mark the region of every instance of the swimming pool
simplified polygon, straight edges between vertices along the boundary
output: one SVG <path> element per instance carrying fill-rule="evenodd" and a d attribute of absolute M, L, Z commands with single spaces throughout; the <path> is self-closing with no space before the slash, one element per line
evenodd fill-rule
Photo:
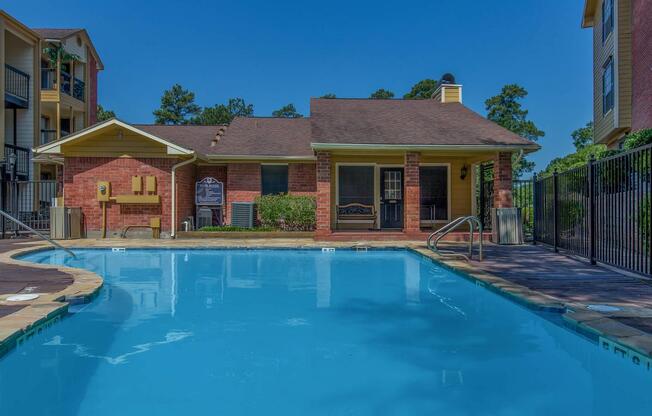
<path fill-rule="evenodd" d="M 557 315 L 536 313 L 467 280 L 408 250 L 386 250 L 321 252 L 317 250 L 128 250 L 122 253 L 109 250 L 76 250 L 77 260 L 54 250 L 27 255 L 26 260 L 85 268 L 103 276 L 106 284 L 92 303 L 71 308 L 71 316 L 41 332 L 0 360 L 0 415 L 167 415 L 196 414 L 247 415 L 615 415 L 649 415 L 652 410 L 652 371 L 635 364 L 560 325 Z"/>

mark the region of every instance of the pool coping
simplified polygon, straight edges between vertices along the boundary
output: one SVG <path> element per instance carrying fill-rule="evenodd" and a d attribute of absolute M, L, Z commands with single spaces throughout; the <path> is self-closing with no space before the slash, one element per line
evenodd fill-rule
<path fill-rule="evenodd" d="M 8 304 L 25 307 L 0 318 L 0 358 L 28 338 L 57 321 L 67 314 L 69 305 L 90 302 L 98 293 L 103 284 L 103 279 L 98 275 L 88 270 L 56 265 L 49 265 L 20 260 L 17 257 L 37 252 L 51 250 L 50 246 L 43 244 L 13 249 L 0 254 L 0 264 L 12 264 L 37 269 L 54 269 L 72 276 L 73 282 L 63 290 L 52 293 L 39 293 L 39 297 L 35 301 L 17 302 L 6 302 L 7 297 L 11 294 L 0 295 L 0 304 Z"/>
<path fill-rule="evenodd" d="M 312 240 L 274 241 L 229 240 L 207 244 L 205 239 L 199 248 L 196 241 L 177 240 L 168 243 L 127 240 L 105 240 L 101 241 L 81 240 L 63 241 L 64 245 L 73 249 L 109 249 L 114 247 L 138 249 L 317 249 L 323 248 L 388 250 L 393 249 L 408 250 L 459 274 L 464 278 L 531 310 L 558 313 L 567 327 L 581 335 L 588 336 L 604 348 L 613 349 L 615 353 L 628 354 L 632 357 L 642 356 L 652 363 L 652 335 L 624 324 L 611 317 L 620 316 L 618 312 L 611 314 L 600 313 L 587 309 L 587 305 L 576 302 L 568 302 L 512 282 L 506 279 L 478 269 L 464 261 L 444 257 L 430 250 L 421 242 L 398 241 L 332 242 L 326 243 Z M 74 283 L 61 292 L 42 296 L 38 302 L 26 302 L 29 306 L 0 319 L 0 357 L 27 336 L 39 330 L 41 326 L 65 314 L 69 304 L 88 302 L 99 292 L 103 282 L 101 277 L 86 270 L 61 266 L 47 265 L 18 260 L 17 257 L 36 252 L 53 249 L 47 245 L 11 250 L 0 254 L 0 263 L 10 263 L 39 268 L 54 268 L 74 276 Z"/>

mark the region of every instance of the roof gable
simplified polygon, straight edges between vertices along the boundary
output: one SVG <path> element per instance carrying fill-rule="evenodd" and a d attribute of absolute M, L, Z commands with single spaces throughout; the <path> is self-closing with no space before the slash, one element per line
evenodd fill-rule
<path fill-rule="evenodd" d="M 62 146 L 69 145 L 75 143 L 82 143 L 87 140 L 97 137 L 104 133 L 114 130 L 122 131 L 125 133 L 123 138 L 128 141 L 131 134 L 159 144 L 165 147 L 165 153 L 168 155 L 190 155 L 196 153 L 191 149 L 186 148 L 178 144 L 152 134 L 116 119 L 111 119 L 104 122 L 99 123 L 65 137 L 61 139 L 38 147 L 34 149 L 34 153 L 45 154 L 58 154 L 62 153 Z"/>

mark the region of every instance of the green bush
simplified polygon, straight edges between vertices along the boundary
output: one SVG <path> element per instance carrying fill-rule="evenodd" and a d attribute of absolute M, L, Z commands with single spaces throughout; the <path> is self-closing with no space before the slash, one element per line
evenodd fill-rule
<path fill-rule="evenodd" d="M 648 128 L 632 132 L 627 135 L 623 146 L 625 150 L 628 150 L 643 146 L 652 143 L 652 128 Z"/>
<path fill-rule="evenodd" d="M 257 232 L 276 231 L 278 228 L 270 227 L 259 227 L 249 228 L 237 226 L 227 225 L 222 226 L 204 226 L 197 231 L 208 232 L 245 232 L 252 231 Z"/>
<path fill-rule="evenodd" d="M 316 223 L 316 202 L 315 197 L 281 194 L 279 195 L 267 195 L 256 198 L 256 202 L 259 217 L 262 226 L 273 227 L 287 231 L 305 231 L 314 230 Z"/>

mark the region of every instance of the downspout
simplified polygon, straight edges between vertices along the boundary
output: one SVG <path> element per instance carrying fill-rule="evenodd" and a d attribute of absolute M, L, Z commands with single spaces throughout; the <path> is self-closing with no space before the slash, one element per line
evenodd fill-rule
<path fill-rule="evenodd" d="M 190 159 L 179 163 L 172 166 L 171 173 L 171 235 L 170 233 L 171 238 L 176 238 L 176 174 L 176 170 L 181 167 L 185 166 L 194 162 L 197 160 L 197 153 L 193 153 L 193 157 Z"/>

